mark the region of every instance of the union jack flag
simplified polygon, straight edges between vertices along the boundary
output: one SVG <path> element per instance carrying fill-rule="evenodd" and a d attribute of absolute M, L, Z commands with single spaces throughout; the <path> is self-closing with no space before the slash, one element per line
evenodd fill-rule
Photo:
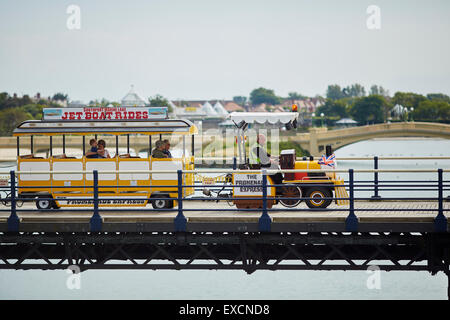
<path fill-rule="evenodd" d="M 336 164 L 335 159 L 335 155 L 333 152 L 333 154 L 328 157 L 328 158 L 324 155 L 319 159 L 318 164 L 323 165 L 329 166 L 334 168 Z"/>

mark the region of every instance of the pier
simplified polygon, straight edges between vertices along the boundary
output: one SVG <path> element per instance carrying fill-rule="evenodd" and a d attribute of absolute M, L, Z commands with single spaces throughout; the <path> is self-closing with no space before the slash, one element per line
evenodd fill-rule
<path fill-rule="evenodd" d="M 450 245 L 449 222 L 450 203 L 445 193 L 450 189 L 450 181 L 443 179 L 450 170 L 409 170 L 409 172 L 435 172 L 435 180 L 387 181 L 378 179 L 378 174 L 407 171 L 408 170 L 350 169 L 335 171 L 348 175 L 344 186 L 348 192 L 347 205 L 337 205 L 334 201 L 327 209 L 310 209 L 303 202 L 295 208 L 285 208 L 278 203 L 269 209 L 267 191 L 263 192 L 261 209 L 238 209 L 232 205 L 233 197 L 183 196 L 183 188 L 194 187 L 199 190 L 206 186 L 200 184 L 190 185 L 178 184 L 177 206 L 168 209 L 103 207 L 99 205 L 101 194 L 95 180 L 92 188 L 93 207 L 63 208 L 56 210 L 36 210 L 33 203 L 16 197 L 15 182 L 3 187 L 4 195 L 0 212 L 0 269 L 32 269 L 55 270 L 77 265 L 82 271 L 93 269 L 174 269 L 241 270 L 250 273 L 260 270 L 365 270 L 374 265 L 385 271 L 424 271 L 433 274 L 444 272 L 450 280 Z M 389 198 L 378 195 L 382 190 L 426 190 L 428 194 L 421 196 L 396 197 L 394 191 Z M 373 181 L 354 179 L 357 173 L 373 174 Z M 196 170 L 197 174 L 209 172 L 230 172 L 226 169 L 218 170 Z M 354 196 L 357 191 L 369 191 L 369 196 Z M 261 188 L 267 190 L 267 180 L 265 174 Z M 11 182 L 21 172 L 11 171 Z M 178 170 L 179 177 L 191 171 Z M 212 187 L 221 188 L 223 184 L 216 182 Z M 147 171 L 151 174 L 159 171 Z"/>

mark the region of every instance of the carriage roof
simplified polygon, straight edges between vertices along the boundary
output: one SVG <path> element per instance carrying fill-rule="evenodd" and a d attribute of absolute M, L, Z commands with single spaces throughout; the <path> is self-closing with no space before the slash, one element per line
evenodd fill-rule
<path fill-rule="evenodd" d="M 280 124 L 286 124 L 293 121 L 297 119 L 299 113 L 293 112 L 281 112 L 277 113 L 263 112 L 232 112 L 227 118 L 231 119 L 236 125 L 242 122 L 250 124 L 256 123 L 263 124 L 269 123 L 272 124 L 282 123 Z"/>
<path fill-rule="evenodd" d="M 189 135 L 198 133 L 197 127 L 190 120 L 174 119 L 155 119 L 153 120 L 99 120 L 95 121 L 91 120 L 78 120 L 74 121 L 58 120 L 30 120 L 22 122 L 13 132 L 13 136 L 32 135 L 63 135 L 67 134 L 78 135 L 103 134 L 119 135 L 124 134 L 142 134 L 146 135 L 161 134 L 174 134 Z"/>

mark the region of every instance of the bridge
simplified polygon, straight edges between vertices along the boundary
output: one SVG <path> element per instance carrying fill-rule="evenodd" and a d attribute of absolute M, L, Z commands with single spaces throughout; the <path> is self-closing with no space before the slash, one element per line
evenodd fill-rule
<path fill-rule="evenodd" d="M 397 123 L 386 123 L 333 130 L 329 130 L 325 127 L 311 128 L 309 133 L 302 133 L 291 139 L 299 143 L 303 149 L 308 150 L 312 156 L 319 156 L 323 154 L 326 145 L 331 145 L 334 151 L 339 148 L 356 142 L 375 138 L 394 137 L 434 137 L 450 139 L 450 124 L 419 122 L 399 122 Z"/>
<path fill-rule="evenodd" d="M 450 189 L 449 181 L 445 180 L 450 170 L 408 170 L 408 172 L 435 172 L 436 179 L 408 181 L 378 181 L 377 174 L 383 172 L 407 172 L 407 170 L 394 170 L 351 169 L 334 171 L 349 175 L 343 186 L 348 190 L 347 204 L 338 206 L 336 202 L 326 209 L 310 209 L 303 203 L 294 208 L 285 208 L 279 205 L 268 207 L 267 178 L 263 174 L 261 204 L 259 209 L 238 209 L 229 205 L 235 198 L 216 196 L 208 198 L 196 195 L 183 197 L 183 188 L 195 187 L 202 190 L 203 185 L 183 185 L 182 175 L 192 171 L 178 170 L 178 206 L 171 209 L 159 209 L 107 208 L 99 206 L 99 188 L 95 178 L 92 191 L 93 208 L 66 208 L 36 211 L 32 204 L 16 198 L 16 172 L 12 171 L 10 183 L 0 188 L 6 195 L 0 208 L 0 269 L 38 269 L 49 270 L 66 269 L 75 264 L 82 271 L 93 269 L 162 269 L 243 270 L 249 274 L 259 270 L 367 270 L 372 264 L 384 271 L 424 271 L 433 274 L 444 272 L 448 277 L 448 295 L 450 300 L 450 226 L 449 222 L 450 204 L 445 197 Z M 383 190 L 427 190 L 431 195 L 382 198 L 377 193 Z M 356 180 L 355 173 L 374 173 L 375 181 Z M 195 173 L 217 173 L 231 170 L 196 170 Z M 358 195 L 359 191 L 373 191 L 376 197 Z M 215 184 L 207 187 L 220 189 L 224 184 Z M 304 170 L 284 170 L 285 173 Z M 295 199 L 304 200 L 309 199 L 301 196 Z M 160 171 L 147 171 L 154 174 Z"/>

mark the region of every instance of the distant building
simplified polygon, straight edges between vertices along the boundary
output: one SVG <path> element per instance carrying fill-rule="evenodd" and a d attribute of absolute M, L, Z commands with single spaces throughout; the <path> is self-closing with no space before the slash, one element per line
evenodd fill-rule
<path fill-rule="evenodd" d="M 51 100 L 50 97 L 46 98 L 47 97 L 42 97 L 40 93 L 38 91 L 35 96 L 31 98 L 31 99 L 33 103 L 37 103 L 42 100 L 45 101 L 49 101 Z"/>
<path fill-rule="evenodd" d="M 86 107 L 86 104 L 81 101 L 77 100 L 75 101 L 73 101 L 69 102 L 69 103 L 67 107 L 75 108 L 79 108 Z"/>
<path fill-rule="evenodd" d="M 206 101 L 207 103 L 207 100 L 190 100 L 186 101 L 184 100 L 180 100 L 176 101 L 174 100 L 170 102 L 177 107 L 180 108 L 191 108 L 189 107 L 197 108 L 201 108 Z"/>
<path fill-rule="evenodd" d="M 224 101 L 223 104 L 225 110 L 230 113 L 233 112 L 238 112 L 246 110 L 243 107 L 239 105 L 233 101 Z"/>
<path fill-rule="evenodd" d="M 282 112 L 286 112 L 284 108 L 280 106 L 276 106 L 273 111 L 273 112 L 277 113 Z"/>
<path fill-rule="evenodd" d="M 172 106 L 174 110 L 174 114 L 178 117 L 184 117 L 188 119 L 201 119 L 205 118 L 214 119 L 225 119 L 229 112 L 239 111 L 243 111 L 243 108 L 232 101 L 220 100 L 180 100 L 176 101 L 174 100 L 169 102 Z"/>
<path fill-rule="evenodd" d="M 286 99 L 281 105 L 282 107 L 286 109 L 291 110 L 292 105 L 295 104 L 298 106 L 298 111 L 302 113 L 311 113 L 316 112 L 317 108 L 325 104 L 325 99 L 324 99 L 320 97 L 313 97 L 315 98 L 298 99 L 294 100 L 290 99 Z"/>
<path fill-rule="evenodd" d="M 134 91 L 134 87 L 132 84 L 131 89 L 127 94 L 121 101 L 121 106 L 126 107 L 141 107 L 146 106 L 147 103 L 136 93 Z"/>
<path fill-rule="evenodd" d="M 263 104 L 260 104 L 256 106 L 251 109 L 250 108 L 250 112 L 268 112 L 267 107 L 265 103 L 261 103 Z"/>
<path fill-rule="evenodd" d="M 199 101 L 170 101 L 169 103 L 173 108 L 175 117 L 180 118 L 184 118 L 192 120 L 200 120 L 206 117 L 206 113 L 202 107 L 205 101 Z"/>

